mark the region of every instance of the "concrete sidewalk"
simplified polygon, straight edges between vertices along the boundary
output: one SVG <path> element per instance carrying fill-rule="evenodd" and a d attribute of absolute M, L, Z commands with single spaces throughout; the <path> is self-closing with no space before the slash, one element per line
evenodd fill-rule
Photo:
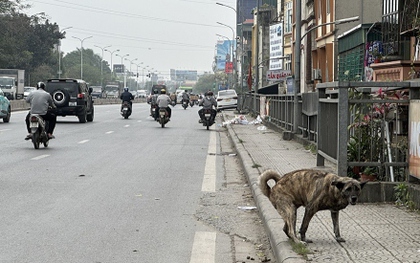
<path fill-rule="evenodd" d="M 315 215 L 310 224 L 306 236 L 314 241 L 307 246 L 313 253 L 308 255 L 308 259 L 312 262 L 358 262 L 362 263 L 395 262 L 420 263 L 420 214 L 407 211 L 392 204 L 358 204 L 354 206 L 349 206 L 340 212 L 340 228 L 342 237 L 347 241 L 343 244 L 335 241 L 331 219 L 329 211 L 320 211 Z M 301 256 L 292 251 L 291 243 L 283 231 L 283 221 L 268 199 L 261 192 L 258 185 L 258 176 L 267 169 L 273 169 L 282 174 L 298 169 L 307 168 L 316 168 L 316 156 L 296 142 L 282 140 L 282 133 L 269 129 L 264 129 L 262 124 L 255 125 L 227 124 L 226 126 L 233 142 L 242 161 L 243 167 L 251 186 L 256 203 L 270 239 L 277 263 L 288 262 L 308 262 Z M 224 111 L 223 116 L 225 122 L 234 119 L 236 115 L 231 111 Z M 297 229 L 299 229 L 303 214 L 303 208 L 299 208 L 298 213 Z M 335 171 L 334 166 L 320 168 Z M 253 120 L 249 115 L 245 115 L 248 121 Z"/>

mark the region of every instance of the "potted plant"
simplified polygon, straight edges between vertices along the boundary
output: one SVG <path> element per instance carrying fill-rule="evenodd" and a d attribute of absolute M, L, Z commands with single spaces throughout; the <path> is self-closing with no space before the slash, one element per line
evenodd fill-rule
<path fill-rule="evenodd" d="M 374 59 L 374 63 L 378 63 L 382 62 L 383 55 L 382 54 L 378 49 L 375 49 L 372 53 L 372 55 Z"/>
<path fill-rule="evenodd" d="M 361 174 L 360 172 L 360 180 L 363 181 L 376 181 L 377 179 L 377 168 L 375 167 L 365 167 L 362 170 Z"/>
<path fill-rule="evenodd" d="M 403 115 L 402 106 L 398 104 L 398 100 L 405 100 L 407 96 L 404 90 L 396 90 L 386 91 L 381 88 L 374 93 L 362 93 L 355 90 L 348 96 L 354 103 L 350 106 L 351 118 L 351 123 L 348 128 L 350 135 L 347 146 L 347 150 L 348 162 L 367 163 L 373 163 L 350 167 L 349 166 L 348 171 L 349 176 L 359 179 L 363 174 L 367 175 L 371 175 L 375 174 L 380 180 L 386 179 L 384 169 L 381 165 L 375 166 L 375 164 L 392 161 L 401 162 L 406 159 L 406 155 L 407 141 L 395 136 L 391 137 L 393 134 L 389 124 L 395 120 L 397 116 Z M 403 173 L 403 169 L 389 167 L 385 169 L 393 169 L 394 172 Z M 363 99 L 366 102 L 356 102 Z"/>

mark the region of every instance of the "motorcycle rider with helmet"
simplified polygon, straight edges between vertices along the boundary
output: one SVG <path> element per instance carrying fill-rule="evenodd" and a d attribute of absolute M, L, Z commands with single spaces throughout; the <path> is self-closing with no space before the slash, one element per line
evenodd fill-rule
<path fill-rule="evenodd" d="M 122 99 L 121 112 L 123 109 L 124 102 L 128 102 L 129 106 L 130 113 L 132 113 L 132 100 L 134 100 L 134 97 L 131 92 L 130 94 L 128 87 L 124 88 L 124 91 L 120 96 L 121 101 Z"/>
<path fill-rule="evenodd" d="M 166 90 L 165 89 L 161 89 L 161 94 L 158 96 L 156 100 L 157 106 L 155 113 L 155 119 L 158 119 L 159 115 L 159 109 L 162 108 L 166 108 L 166 109 L 168 113 L 168 117 L 170 120 L 171 116 L 171 109 L 168 105 L 172 102 L 171 101 L 170 97 L 166 94 Z"/>
<path fill-rule="evenodd" d="M 26 102 L 30 103 L 30 110 L 27 115 L 25 119 L 28 134 L 25 140 L 30 140 L 32 137 L 29 120 L 31 114 L 36 114 L 40 116 L 44 121 L 48 121 L 48 125 L 47 136 L 51 139 L 55 138 L 53 134 L 56 124 L 56 115 L 51 112 L 50 108 L 54 109 L 55 107 L 52 97 L 49 93 L 45 91 L 45 83 L 39 81 L 36 86 L 36 90 L 30 93 L 26 99 Z"/>
<path fill-rule="evenodd" d="M 188 105 L 189 103 L 190 97 L 188 93 L 186 92 L 188 91 L 184 91 L 182 94 L 182 102 L 186 101 L 187 103 Z"/>
<path fill-rule="evenodd" d="M 198 113 L 200 117 L 199 123 L 202 123 L 204 118 L 204 110 L 209 109 L 211 109 L 212 113 L 211 116 L 211 120 L 214 122 L 215 117 L 217 112 L 213 107 L 213 105 L 216 109 L 217 105 L 217 102 L 213 95 L 213 93 L 212 91 L 208 91 L 200 102 L 199 106 L 203 106 L 202 107 L 198 112 Z"/>

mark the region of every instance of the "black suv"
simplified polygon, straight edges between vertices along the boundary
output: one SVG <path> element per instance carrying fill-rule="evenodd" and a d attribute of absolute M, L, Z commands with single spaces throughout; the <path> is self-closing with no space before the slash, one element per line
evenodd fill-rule
<path fill-rule="evenodd" d="M 82 80 L 76 79 L 48 79 L 46 85 L 46 91 L 50 93 L 57 108 L 56 111 L 57 116 L 74 115 L 78 117 L 80 123 L 84 123 L 93 121 L 94 115 L 94 109 L 92 95 L 91 96 L 92 90 L 86 82 Z"/>

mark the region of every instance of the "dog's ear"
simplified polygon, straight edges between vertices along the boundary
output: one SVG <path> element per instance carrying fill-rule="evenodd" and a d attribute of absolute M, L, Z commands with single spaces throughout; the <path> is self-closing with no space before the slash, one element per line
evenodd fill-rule
<path fill-rule="evenodd" d="M 360 186 L 362 190 L 365 185 L 366 185 L 367 181 L 363 181 L 365 182 L 361 182 L 360 185 Z"/>
<path fill-rule="evenodd" d="M 332 185 L 336 186 L 340 191 L 344 188 L 345 184 L 344 182 L 338 181 L 332 181 L 331 184 Z"/>

